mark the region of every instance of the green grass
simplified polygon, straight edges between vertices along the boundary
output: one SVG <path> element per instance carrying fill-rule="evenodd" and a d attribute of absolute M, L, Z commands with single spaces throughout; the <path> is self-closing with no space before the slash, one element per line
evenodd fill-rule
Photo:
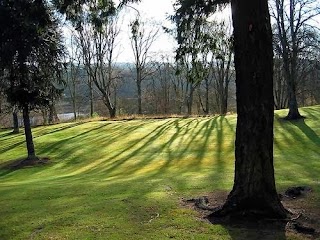
<path fill-rule="evenodd" d="M 110 121 L 99 121 L 83 123 L 69 123 L 33 128 L 34 140 L 38 155 L 50 157 L 51 163 L 44 166 L 28 167 L 14 171 L 3 168 L 6 164 L 25 155 L 24 134 L 11 135 L 9 131 L 0 131 L 0 226 L 0 239 L 170 239 L 256 239 L 260 235 L 255 231 L 242 231 L 197 220 L 198 212 L 179 206 L 180 197 L 188 198 L 214 191 L 228 191 L 232 188 L 234 167 L 234 144 L 236 116 L 223 117 L 154 120 Z M 307 118 L 303 121 L 286 122 L 278 118 L 285 115 L 285 111 L 276 111 L 275 132 L 275 167 L 278 190 L 282 191 L 293 185 L 310 185 L 314 190 L 308 204 L 319 209 L 320 195 L 320 123 L 320 106 L 300 109 Z M 271 239 L 284 239 L 284 233 L 278 233 Z M 295 239 L 294 235 L 288 238 Z"/>

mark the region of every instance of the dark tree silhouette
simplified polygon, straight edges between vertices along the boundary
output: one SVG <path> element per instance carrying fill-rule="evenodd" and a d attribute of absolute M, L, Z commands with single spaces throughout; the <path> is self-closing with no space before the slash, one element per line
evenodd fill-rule
<path fill-rule="evenodd" d="M 4 0 L 0 2 L 0 63 L 3 70 L 4 91 L 10 103 L 22 109 L 23 114 L 24 126 L 28 156 L 27 160 L 33 161 L 38 159 L 36 156 L 33 141 L 29 114 L 32 109 L 50 106 L 52 99 L 59 95 L 62 90 L 57 88 L 56 80 L 59 79 L 57 74 L 61 69 L 60 58 L 63 52 L 60 42 L 60 34 L 57 29 L 58 26 L 45 2 L 40 0 L 35 1 L 17 0 Z"/>

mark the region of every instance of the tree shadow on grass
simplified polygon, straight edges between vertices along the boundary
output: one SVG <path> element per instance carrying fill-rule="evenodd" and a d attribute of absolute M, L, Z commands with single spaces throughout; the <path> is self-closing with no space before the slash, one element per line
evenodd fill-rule
<path fill-rule="evenodd" d="M 311 128 L 306 124 L 305 119 L 301 119 L 296 121 L 291 121 L 291 124 L 295 125 L 298 129 L 299 128 L 302 133 L 312 142 L 320 147 L 320 136 Z"/>
<path fill-rule="evenodd" d="M 50 134 L 56 133 L 62 131 L 69 129 L 85 124 L 85 122 L 76 122 L 72 123 L 68 123 L 62 124 L 61 125 L 59 124 L 57 128 L 57 125 L 46 126 L 44 129 L 43 126 L 39 127 L 37 127 L 33 128 L 33 135 L 34 139 L 37 138 Z"/>
<path fill-rule="evenodd" d="M 292 164 L 296 164 L 298 168 L 303 168 L 310 176 L 313 180 L 317 178 L 318 174 L 316 167 L 318 164 L 318 160 L 320 157 L 320 137 L 307 123 L 307 119 L 303 119 L 292 121 L 287 121 L 278 119 L 278 123 L 282 129 L 276 130 L 275 147 L 278 149 L 282 159 L 292 166 Z M 306 159 L 306 156 L 309 156 L 309 159 Z"/>
<path fill-rule="evenodd" d="M 54 142 L 44 143 L 42 154 L 50 155 L 58 152 L 60 166 L 54 179 L 47 178 L 37 186 L 31 186 L 27 192 L 33 197 L 33 188 L 39 189 L 45 192 L 46 188 L 51 189 L 48 194 L 55 198 L 49 201 L 47 196 L 42 196 L 43 202 L 48 204 L 48 208 L 53 208 L 54 222 L 47 222 L 48 226 L 55 226 L 56 222 L 65 220 L 58 213 L 65 213 L 64 218 L 79 216 L 83 218 L 97 216 L 102 219 L 107 217 L 100 212 L 109 213 L 105 208 L 110 206 L 118 208 L 120 213 L 127 217 L 117 217 L 120 221 L 137 220 L 148 222 L 158 210 L 148 215 L 146 204 L 158 206 L 167 201 L 176 201 L 176 195 L 170 195 L 160 198 L 152 197 L 148 194 L 157 191 L 164 191 L 164 183 L 172 186 L 173 190 L 167 190 L 173 192 L 175 188 L 179 188 L 183 191 L 190 191 L 186 186 L 195 180 L 182 175 L 191 172 L 204 175 L 202 171 L 209 166 L 201 167 L 199 172 L 196 171 L 202 160 L 208 156 L 204 154 L 214 144 L 214 151 L 210 149 L 212 157 L 212 164 L 216 169 L 209 173 L 210 178 L 216 174 L 220 177 L 216 183 L 212 182 L 212 188 L 219 187 L 220 183 L 224 181 L 223 176 L 227 165 L 224 153 L 227 149 L 232 151 L 230 145 L 226 148 L 225 139 L 230 133 L 226 127 L 227 119 L 217 117 L 199 123 L 196 119 L 181 120 L 177 119 L 163 121 L 159 124 L 145 128 L 145 121 L 133 125 L 101 124 L 71 136 L 67 134 L 64 139 Z M 232 239 L 285 239 L 285 234 L 283 226 L 271 233 L 257 227 L 238 224 L 218 223 L 226 229 Z M 150 172 L 139 175 L 140 170 L 160 159 L 158 155 L 165 152 L 164 164 Z M 78 148 L 98 152 L 91 160 L 90 155 L 83 157 L 84 152 L 77 152 Z M 125 146 L 114 152 L 106 152 L 112 145 L 121 143 Z M 89 164 L 93 164 L 90 168 L 73 175 L 71 171 L 85 167 Z M 189 150 L 193 159 L 187 159 L 187 166 L 182 162 Z M 141 134 L 129 139 L 143 125 L 143 130 Z M 105 181 L 105 179 L 115 176 L 122 181 Z M 77 158 L 85 160 L 81 165 L 75 165 Z M 153 144 L 160 138 L 166 139 L 161 143 Z M 133 164 L 126 169 L 127 163 Z M 62 170 L 70 175 L 61 174 Z M 68 161 L 64 161 L 63 157 L 68 157 Z M 219 165 L 214 164 L 214 160 L 218 161 Z M 56 205 L 62 207 L 54 209 Z M 169 168 L 176 166 L 174 170 Z M 162 188 L 158 190 L 160 183 Z M 61 201 L 62 198 L 69 201 Z M 177 153 L 175 149 L 181 150 Z"/>
<path fill-rule="evenodd" d="M 189 149 L 194 142 L 196 137 L 199 137 L 199 134 L 209 134 L 210 131 L 207 126 L 214 120 L 208 120 L 201 127 L 197 127 L 200 122 L 196 119 L 183 120 L 182 124 L 180 119 L 176 119 L 167 121 L 155 130 L 148 133 L 141 139 L 136 139 L 132 141 L 132 145 L 130 145 L 122 151 L 110 157 L 112 159 L 121 157 L 118 161 L 112 163 L 108 166 L 103 166 L 104 174 L 110 174 L 122 165 L 129 161 L 137 160 L 129 169 L 122 173 L 120 172 L 113 176 L 124 176 L 133 175 L 141 169 L 153 164 L 156 159 L 163 162 L 163 163 L 159 165 L 158 169 L 154 169 L 151 173 L 153 177 L 163 174 L 170 167 L 176 166 L 178 168 L 181 163 L 180 161 L 188 154 L 187 149 Z M 198 153 L 194 160 L 189 163 L 193 165 L 202 159 L 202 153 Z M 160 138 L 169 138 L 163 143 L 153 147 L 154 142 Z M 207 140 L 201 142 L 201 148 L 202 147 L 207 147 Z M 180 169 L 188 169 L 188 167 L 182 165 Z M 145 143 L 137 147 L 137 144 L 143 142 Z M 164 157 L 159 158 L 160 153 Z M 175 150 L 175 146 L 180 149 Z M 143 158 L 139 159 L 140 154 Z M 202 146 L 203 143 L 206 146 Z M 129 152 L 131 154 L 125 154 Z M 174 132 L 173 134 L 169 132 Z"/>
<path fill-rule="evenodd" d="M 21 131 L 18 133 L 13 133 L 13 132 L 11 129 L 10 131 L 6 130 L 6 131 L 0 133 L 0 139 L 4 139 L 4 137 L 6 141 L 7 140 L 18 137 L 19 136 L 23 135 L 23 132 Z"/>
<path fill-rule="evenodd" d="M 150 172 L 153 176 L 163 174 L 169 167 L 176 167 L 181 171 L 186 171 L 190 168 L 198 168 L 204 158 L 209 146 L 213 144 L 216 148 L 217 154 L 221 154 L 223 138 L 222 130 L 222 123 L 225 118 L 215 117 L 204 121 L 200 119 L 178 119 L 162 120 L 162 124 L 153 125 L 154 121 L 148 120 L 125 125 L 116 123 L 104 123 L 73 135 L 66 135 L 66 137 L 58 140 L 41 142 L 39 138 L 37 145 L 39 145 L 38 152 L 39 156 L 51 156 L 55 153 L 57 159 L 52 159 L 55 163 L 59 163 L 64 172 L 68 171 L 69 167 L 75 169 L 77 173 L 86 173 L 121 177 L 122 176 L 134 175 L 140 170 L 149 166 L 147 165 L 157 164 L 155 160 L 163 160 L 158 169 L 154 169 Z M 69 124 L 55 129 L 51 129 L 37 132 L 36 138 L 49 134 L 53 134 L 74 127 L 80 124 Z M 112 146 L 125 143 L 124 147 L 113 153 L 105 154 L 105 150 Z M 87 157 L 79 156 L 84 154 L 89 156 L 91 151 L 95 152 L 92 161 L 86 161 Z M 117 170 L 123 166 L 128 161 L 131 167 L 123 172 Z M 133 136 L 141 126 L 146 130 L 145 134 L 139 131 L 137 136 Z M 9 146 L 7 150 L 18 146 L 25 141 L 17 142 L 14 146 Z M 155 141 L 160 138 L 167 139 L 159 144 Z M 218 137 L 217 141 L 212 141 L 211 136 Z M 183 160 L 189 154 L 193 159 Z M 150 129 L 146 128 L 147 123 L 152 124 Z M 216 156 L 221 162 L 222 155 Z M 123 139 L 130 135 L 127 142 Z M 163 154 L 164 158 L 159 158 L 159 154 Z M 68 158 L 68 162 L 63 160 Z M 76 168 L 74 164 L 79 164 Z M 179 164 L 183 164 L 180 169 Z M 82 167 L 85 171 L 80 171 Z"/>
<path fill-rule="evenodd" d="M 132 125 L 122 125 L 112 124 L 105 128 L 100 128 L 92 129 L 88 132 L 73 136 L 55 143 L 47 145 L 42 154 L 49 155 L 60 149 L 62 153 L 59 155 L 61 166 L 65 172 L 71 170 L 70 174 L 76 177 L 86 177 L 87 174 L 96 179 L 103 179 L 110 177 L 120 179 L 129 177 L 133 177 L 139 179 L 151 180 L 161 178 L 168 172 L 174 171 L 178 174 L 174 180 L 180 186 L 184 184 L 183 174 L 191 172 L 201 171 L 206 167 L 216 166 L 214 161 L 218 161 L 219 166 L 214 169 L 212 173 L 214 179 L 221 179 L 225 170 L 224 151 L 226 151 L 225 146 L 223 146 L 224 130 L 223 130 L 226 119 L 223 117 L 216 117 L 205 120 L 193 119 L 179 119 L 161 120 L 160 124 L 154 125 L 154 121 L 149 121 L 137 122 Z M 91 151 L 95 151 L 93 161 L 78 162 L 78 159 L 87 159 L 87 157 L 79 156 L 78 149 L 80 148 L 85 149 L 84 155 Z M 124 147 L 114 152 L 105 153 L 105 150 L 115 145 L 119 145 L 125 143 Z M 145 133 L 138 130 L 142 125 L 145 129 L 147 123 L 150 123 L 151 128 L 147 127 Z M 112 135 L 102 134 L 100 132 L 107 132 L 112 128 Z M 234 148 L 232 143 L 227 150 L 228 154 Z M 64 157 L 68 157 L 68 161 L 64 162 L 62 161 Z M 158 143 L 158 139 L 164 139 L 163 142 Z M 203 159 L 206 159 L 206 164 L 202 165 Z M 210 147 L 210 154 L 206 154 Z M 92 144 L 93 140 L 98 144 Z M 208 160 L 213 162 L 208 164 Z"/>
<path fill-rule="evenodd" d="M 3 154 L 10 150 L 11 150 L 23 144 L 25 144 L 25 140 L 21 141 L 11 144 L 8 144 L 3 147 L 0 151 L 0 154 Z"/>
<path fill-rule="evenodd" d="M 9 141 L 9 145 L 4 142 L 1 143 L 0 155 L 1 154 L 3 154 L 23 144 L 25 144 L 24 134 L 18 134 L 14 136 L 9 138 L 4 139 L 3 141 Z M 57 132 L 72 128 L 80 125 L 84 123 L 79 122 L 81 123 L 74 123 L 66 125 L 61 126 L 57 128 L 47 130 L 43 130 L 37 131 L 37 128 L 33 129 L 33 139 L 37 139 L 38 138 L 46 135 L 49 134 L 57 133 Z M 23 136 L 23 140 L 12 144 L 12 138 L 21 136 L 19 137 Z M 11 133 L 7 134 L 0 135 L 2 137 L 11 135 Z"/>
<path fill-rule="evenodd" d="M 227 230 L 229 235 L 231 239 L 238 240 L 270 240 L 279 239 L 283 240 L 287 239 L 286 236 L 286 228 L 287 222 L 279 220 L 258 220 L 253 218 L 251 219 L 242 219 L 244 218 L 235 219 L 227 218 L 222 219 L 214 218 L 209 219 L 210 222 L 215 225 L 217 224 L 223 226 Z"/>
<path fill-rule="evenodd" d="M 83 136 L 93 131 L 101 129 L 97 127 L 91 129 L 87 131 L 82 132 L 75 136 L 71 136 L 70 138 L 62 140 L 57 143 L 50 145 L 45 148 L 38 151 L 39 161 L 35 162 L 31 162 L 30 164 L 25 164 L 25 158 L 21 158 L 3 162 L 0 166 L 0 177 L 3 177 L 13 172 L 26 167 L 39 167 L 37 172 L 47 169 L 42 166 L 48 165 L 52 165 L 50 159 L 47 157 L 43 157 L 43 153 L 48 153 L 48 150 L 58 150 L 57 148 L 64 145 L 68 146 L 67 142 L 71 139 Z M 61 131 L 80 125 L 84 123 L 74 123 L 51 130 L 47 131 L 40 132 L 42 133 L 33 139 L 43 136 Z M 12 144 L 0 150 L 0 154 L 4 153 L 17 147 L 23 144 L 25 144 L 25 140 Z"/>
<path fill-rule="evenodd" d="M 316 108 L 318 109 L 316 109 L 312 107 L 307 107 L 309 108 L 303 108 L 303 112 L 307 113 L 306 116 L 309 119 L 318 120 L 316 121 L 320 120 L 319 115 L 319 107 Z"/>

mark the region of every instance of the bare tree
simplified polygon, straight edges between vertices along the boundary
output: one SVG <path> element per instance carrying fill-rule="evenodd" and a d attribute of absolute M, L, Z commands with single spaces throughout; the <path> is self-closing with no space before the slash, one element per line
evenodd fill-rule
<path fill-rule="evenodd" d="M 197 16 L 194 20 L 190 22 L 190 28 L 186 29 L 186 37 L 182 43 L 178 38 L 179 47 L 176 52 L 176 57 L 178 65 L 178 69 L 177 74 L 184 75 L 186 81 L 185 88 L 186 93 L 185 103 L 187 107 L 187 113 L 189 116 L 192 112 L 192 109 L 194 94 L 195 91 L 201 83 L 208 75 L 207 57 L 208 51 L 207 44 L 204 43 L 204 37 L 208 34 L 204 33 L 204 26 L 205 18 L 202 16 Z"/>
<path fill-rule="evenodd" d="M 287 85 L 284 76 L 283 66 L 283 62 L 279 57 L 275 57 L 274 62 L 274 69 L 273 67 L 274 75 L 274 101 L 275 109 L 280 110 L 278 109 L 283 109 L 287 107 L 288 103 Z"/>
<path fill-rule="evenodd" d="M 215 58 L 213 64 L 213 74 L 214 82 L 215 102 L 217 107 L 218 113 L 223 114 L 227 113 L 228 106 L 229 88 L 229 84 L 232 78 L 233 73 L 232 69 L 233 65 L 233 41 L 231 31 L 231 27 L 225 22 L 223 21 L 219 23 L 214 23 L 211 28 L 213 31 L 212 33 L 214 38 L 215 46 L 213 50 L 215 54 Z"/>
<path fill-rule="evenodd" d="M 116 114 L 116 96 L 117 80 L 119 79 L 119 75 L 114 66 L 115 56 L 115 49 L 117 46 L 117 40 L 120 31 L 119 20 L 117 13 L 100 18 L 95 15 L 99 10 L 96 2 L 90 2 L 90 8 L 91 12 L 88 16 L 84 15 L 83 20 L 84 18 L 83 24 L 77 28 L 78 36 L 78 41 L 81 46 L 84 64 L 89 78 L 90 98 L 92 102 L 93 96 L 93 89 L 92 82 L 96 86 L 104 104 L 108 110 L 111 118 L 114 118 Z M 92 14 L 98 18 L 92 21 Z"/>
<path fill-rule="evenodd" d="M 312 53 L 315 46 L 319 42 L 318 37 L 318 29 L 311 24 L 314 19 L 320 12 L 319 2 L 316 0 L 273 0 L 271 7 L 271 12 L 273 17 L 276 21 L 275 34 L 274 38 L 276 43 L 275 48 L 276 52 L 281 56 L 283 62 L 284 76 L 286 80 L 288 99 L 289 112 L 286 119 L 297 119 L 302 117 L 298 111 L 297 93 L 299 77 L 299 69 L 301 66 L 298 61 Z"/>
<path fill-rule="evenodd" d="M 153 44 L 156 40 L 159 34 L 159 30 L 156 26 L 150 27 L 152 28 L 147 28 L 146 23 L 141 21 L 139 15 L 135 20 L 130 23 L 130 27 L 131 33 L 130 37 L 132 50 L 134 55 L 134 59 L 136 75 L 136 80 L 135 78 L 137 88 L 138 108 L 138 114 L 142 114 L 142 81 L 155 72 L 151 64 L 150 57 L 150 49 Z"/>
<path fill-rule="evenodd" d="M 311 105 L 320 104 L 320 52 L 319 50 L 317 60 L 314 61 L 312 66 L 313 66 L 308 78 L 308 85 L 306 86 L 306 90 L 309 96 L 309 100 Z"/>
<path fill-rule="evenodd" d="M 93 31 L 92 26 L 89 24 L 84 24 L 83 21 L 81 25 L 80 25 L 75 29 L 77 33 L 76 35 L 77 39 L 77 44 L 80 46 L 81 50 L 82 59 L 87 75 L 87 82 L 89 90 L 90 108 L 90 116 L 93 117 L 94 111 L 94 107 L 93 80 L 96 75 L 96 68 L 92 64 L 94 61 L 94 44 L 92 43 Z"/>
<path fill-rule="evenodd" d="M 73 35 L 71 35 L 70 44 L 71 49 L 69 52 L 69 65 L 66 70 L 66 83 L 69 95 L 71 100 L 74 118 L 74 120 L 77 120 L 77 111 L 79 94 L 78 93 L 79 86 L 81 83 L 80 78 L 81 80 L 81 69 L 82 71 L 81 64 L 81 58 L 79 45 L 75 44 L 74 43 L 75 40 Z"/>
<path fill-rule="evenodd" d="M 154 107 L 154 111 L 155 113 L 168 114 L 171 109 L 171 78 L 172 70 L 171 66 L 169 62 L 163 61 L 165 59 L 163 59 L 159 62 L 155 62 L 154 64 L 157 70 L 156 71 L 152 76 L 150 87 L 151 87 L 151 91 L 154 98 L 150 101 Z"/>

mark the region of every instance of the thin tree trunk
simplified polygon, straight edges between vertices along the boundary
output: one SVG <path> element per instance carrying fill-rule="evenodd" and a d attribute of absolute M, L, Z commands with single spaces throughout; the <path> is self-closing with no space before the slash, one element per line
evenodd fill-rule
<path fill-rule="evenodd" d="M 221 112 L 222 115 L 226 115 L 227 114 L 228 104 L 228 94 L 227 91 L 223 97 Z"/>
<path fill-rule="evenodd" d="M 111 120 L 112 119 L 116 117 L 116 107 L 111 105 L 111 104 L 110 100 L 108 96 L 105 96 L 105 98 L 104 102 L 108 109 Z"/>
<path fill-rule="evenodd" d="M 59 120 L 56 110 L 54 103 L 53 103 L 49 105 L 49 124 L 53 124 L 59 121 Z"/>
<path fill-rule="evenodd" d="M 14 110 L 13 113 L 13 133 L 15 134 L 19 133 L 19 126 L 18 115 L 16 110 Z"/>
<path fill-rule="evenodd" d="M 89 84 L 89 88 L 90 94 L 89 92 L 90 96 L 90 117 L 93 117 L 94 113 L 94 109 L 93 94 L 93 84 L 91 79 L 90 78 Z"/>
<path fill-rule="evenodd" d="M 137 87 L 138 103 L 138 114 L 141 115 L 142 113 L 142 96 L 141 81 L 141 73 L 139 69 L 137 69 L 137 80 L 136 78 Z"/>
<path fill-rule="evenodd" d="M 77 115 L 76 111 L 77 107 L 76 98 L 76 86 L 74 81 L 73 83 L 73 87 L 72 102 L 74 117 L 75 122 L 77 119 Z"/>
<path fill-rule="evenodd" d="M 189 95 L 187 97 L 187 115 L 191 115 L 192 114 L 193 98 L 193 92 L 191 88 Z"/>
<path fill-rule="evenodd" d="M 267 1 L 245 0 L 247 1 L 232 0 L 232 6 L 235 46 L 236 85 L 237 89 L 237 108 L 238 116 L 236 133 L 235 152 L 235 171 L 234 186 L 223 207 L 219 210 L 213 213 L 212 216 L 223 216 L 227 215 L 236 216 L 255 216 L 277 218 L 285 218 L 287 214 L 279 199 L 276 189 L 275 184 L 273 160 L 273 121 L 274 117 L 273 92 L 273 58 L 271 29 Z"/>
<path fill-rule="evenodd" d="M 110 115 L 110 119 L 111 117 L 112 119 L 116 117 L 116 108 L 113 108 L 113 109 L 109 111 Z"/>
<path fill-rule="evenodd" d="M 205 89 L 206 87 L 205 92 L 205 114 L 209 114 L 210 110 L 209 103 L 209 81 L 207 78 L 205 81 Z"/>
<path fill-rule="evenodd" d="M 48 123 L 48 116 L 47 107 L 43 107 L 42 111 L 41 109 L 43 120 L 43 125 L 47 125 Z"/>
<path fill-rule="evenodd" d="M 38 158 L 36 157 L 32 134 L 30 121 L 29 110 L 28 106 L 26 104 L 23 109 L 23 115 L 24 127 L 26 142 L 27 151 L 28 155 L 27 160 L 31 161 L 38 160 Z"/>
<path fill-rule="evenodd" d="M 76 102 L 74 98 L 73 103 L 73 107 L 74 119 L 76 122 L 77 118 L 76 107 Z"/>

